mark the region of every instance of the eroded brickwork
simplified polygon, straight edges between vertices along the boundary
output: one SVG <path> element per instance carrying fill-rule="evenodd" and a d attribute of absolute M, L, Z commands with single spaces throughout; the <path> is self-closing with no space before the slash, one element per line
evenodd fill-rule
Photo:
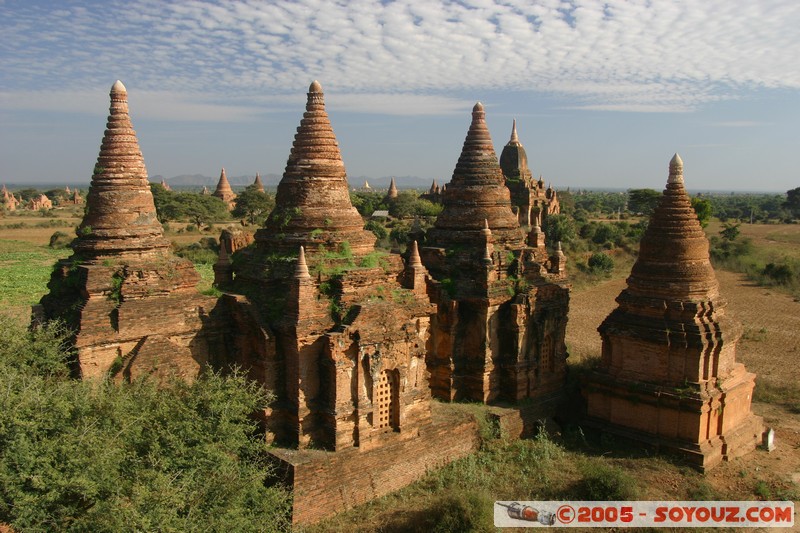
<path fill-rule="evenodd" d="M 444 209 L 427 235 L 421 254 L 423 262 L 433 277 L 432 294 L 437 307 L 432 325 L 428 360 L 433 394 L 439 398 L 487 402 L 541 397 L 561 388 L 566 374 L 566 347 L 564 342 L 569 296 L 562 254 L 548 257 L 542 233 L 530 247 L 512 209 L 509 190 L 505 184 L 486 123 L 483 106 L 479 103 L 473 108 L 472 121 L 451 181 L 443 195 Z"/>
<path fill-rule="evenodd" d="M 217 299 L 200 295 L 195 288 L 199 276 L 190 262 L 172 255 L 157 218 L 142 155 L 130 120 L 125 87 L 118 81 L 112 86 L 110 113 L 87 199 L 87 210 L 73 245 L 74 254 L 56 265 L 48 286 L 49 292 L 42 300 L 39 314 L 45 319 L 62 319 L 75 331 L 74 344 L 76 353 L 75 372 L 81 376 L 91 378 L 109 375 L 131 379 L 144 375 L 154 375 L 161 380 L 172 376 L 192 380 L 208 359 L 211 349 L 224 349 L 223 324 L 217 317 Z"/>

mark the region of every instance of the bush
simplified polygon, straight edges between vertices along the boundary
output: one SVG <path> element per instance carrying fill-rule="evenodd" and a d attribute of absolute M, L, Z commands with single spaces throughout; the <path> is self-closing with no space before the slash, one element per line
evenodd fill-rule
<path fill-rule="evenodd" d="M 142 380 L 127 385 L 69 380 L 66 362 L 70 357 L 64 348 L 64 332 L 57 327 L 45 327 L 30 333 L 7 317 L 0 322 L 0 445 L 0 519 L 17 531 L 154 531 L 258 531 L 287 529 L 288 496 L 283 489 L 266 486 L 270 468 L 266 460 L 266 446 L 250 415 L 269 401 L 264 391 L 238 374 L 225 377 L 209 372 L 191 384 L 176 382 L 160 387 L 153 381 Z"/>
<path fill-rule="evenodd" d="M 614 261 L 610 256 L 604 253 L 598 252 L 593 254 L 592 254 L 588 260 L 588 266 L 591 272 L 595 274 L 604 274 L 602 275 L 610 274 L 614 268 Z"/>
<path fill-rule="evenodd" d="M 380 223 L 374 220 L 370 220 L 365 224 L 365 229 L 371 231 L 375 235 L 377 239 L 381 240 L 387 238 L 389 234 L 388 230 Z"/>
<path fill-rule="evenodd" d="M 71 236 L 66 233 L 59 231 L 55 231 L 51 236 L 49 242 L 49 247 L 53 249 L 61 249 L 68 248 L 73 239 Z"/>
<path fill-rule="evenodd" d="M 591 501 L 624 501 L 637 499 L 638 489 L 633 478 L 620 468 L 614 467 L 598 461 L 593 461 L 585 464 L 581 469 L 583 478 L 577 487 L 580 499 Z"/>
<path fill-rule="evenodd" d="M 781 264 L 769 263 L 762 269 L 761 274 L 772 282 L 777 285 L 788 285 L 793 281 L 795 273 L 789 265 L 781 263 Z"/>

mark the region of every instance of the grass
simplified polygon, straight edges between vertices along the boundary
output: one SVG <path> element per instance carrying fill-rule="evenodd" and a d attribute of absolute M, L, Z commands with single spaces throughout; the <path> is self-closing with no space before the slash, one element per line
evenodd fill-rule
<path fill-rule="evenodd" d="M 53 267 L 57 260 L 67 257 L 73 252 L 68 248 L 54 250 L 45 245 L 22 240 L 0 239 L 0 309 L 27 321 L 30 316 L 30 306 L 36 304 L 47 291 L 47 286 Z M 209 294 L 214 276 L 212 264 L 194 264 L 201 277 L 197 288 Z"/>
<path fill-rule="evenodd" d="M 54 250 L 49 247 L 16 240 L 0 240 L 0 307 L 13 311 L 25 314 L 27 320 L 30 306 L 38 302 L 47 291 L 47 286 L 54 263 L 59 259 L 66 257 L 71 254 L 71 250 L 67 249 Z"/>

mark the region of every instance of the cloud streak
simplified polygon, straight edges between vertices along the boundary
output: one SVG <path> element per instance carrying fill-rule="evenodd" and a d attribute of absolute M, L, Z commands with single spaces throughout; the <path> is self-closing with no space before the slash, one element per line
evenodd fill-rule
<path fill-rule="evenodd" d="M 399 0 L 390 2 L 301 0 L 290 2 L 237 1 L 213 2 L 198 1 L 166 3 L 159 0 L 104 1 L 77 6 L 66 3 L 57 10 L 20 0 L 0 4 L 1 107 L 57 107 L 58 93 L 69 94 L 75 109 L 89 108 L 86 96 L 120 78 L 142 99 L 136 111 L 183 119 L 204 116 L 209 120 L 247 120 L 255 114 L 254 104 L 282 105 L 302 93 L 314 78 L 348 110 L 375 113 L 448 114 L 464 108 L 463 91 L 526 91 L 570 98 L 574 107 L 602 110 L 657 112 L 689 111 L 708 102 L 735 97 L 761 87 L 800 89 L 800 70 L 795 67 L 800 51 L 800 2 L 768 0 L 649 1 L 473 0 L 434 2 Z"/>

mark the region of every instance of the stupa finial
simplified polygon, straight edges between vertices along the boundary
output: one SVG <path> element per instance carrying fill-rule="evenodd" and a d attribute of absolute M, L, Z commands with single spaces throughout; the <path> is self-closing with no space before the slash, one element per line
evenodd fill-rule
<path fill-rule="evenodd" d="M 683 162 L 681 158 L 678 153 L 675 153 L 669 164 L 669 174 L 668 183 L 683 183 Z"/>
<path fill-rule="evenodd" d="M 517 132 L 516 125 L 516 119 L 513 119 L 512 126 L 512 131 L 510 141 L 512 143 L 520 143 Z"/>

